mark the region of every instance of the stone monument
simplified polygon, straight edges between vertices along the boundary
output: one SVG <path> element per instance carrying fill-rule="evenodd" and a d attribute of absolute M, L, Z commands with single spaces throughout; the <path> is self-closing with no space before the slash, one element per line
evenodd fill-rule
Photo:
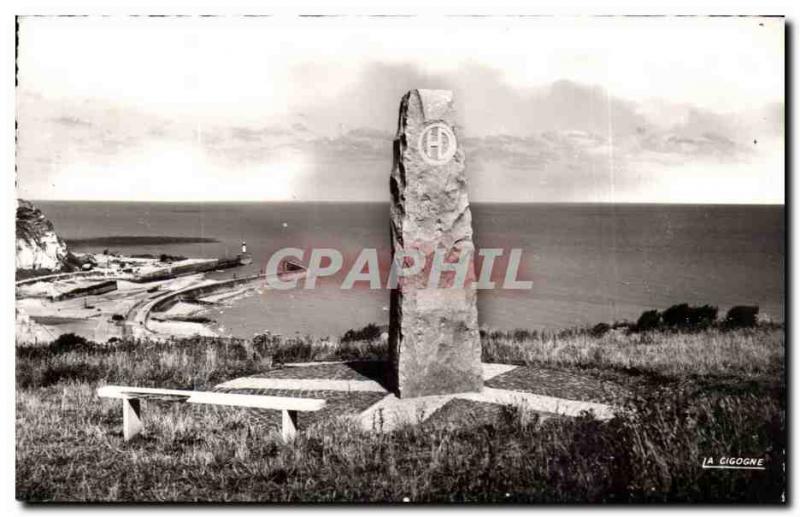
<path fill-rule="evenodd" d="M 481 347 L 477 317 L 473 240 L 465 170 L 465 156 L 457 137 L 452 91 L 419 89 L 410 91 L 403 97 L 400 105 L 398 129 L 394 145 L 394 166 L 390 177 L 392 257 L 398 272 L 397 285 L 391 291 L 389 344 L 390 356 L 389 382 L 399 398 L 482 391 Z"/>

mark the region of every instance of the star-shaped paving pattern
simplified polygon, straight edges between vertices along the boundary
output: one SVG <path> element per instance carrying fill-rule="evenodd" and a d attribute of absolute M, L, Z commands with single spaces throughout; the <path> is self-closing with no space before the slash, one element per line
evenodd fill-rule
<path fill-rule="evenodd" d="M 261 375 L 238 378 L 216 386 L 218 390 L 276 390 L 305 397 L 304 392 L 330 392 L 383 394 L 382 398 L 353 416 L 364 430 L 386 432 L 408 423 L 421 423 L 449 402 L 455 399 L 504 405 L 522 406 L 533 412 L 574 417 L 584 412 L 592 412 L 597 419 L 608 419 L 613 416 L 614 408 L 608 404 L 563 398 L 516 389 L 506 389 L 487 386 L 479 393 L 465 393 L 429 396 L 401 399 L 386 389 L 381 380 L 384 363 L 357 361 L 353 362 L 323 362 L 286 364 L 284 369 L 273 370 Z M 514 385 L 512 373 L 518 366 L 493 363 L 483 363 L 483 377 L 485 383 L 501 376 L 509 380 L 505 383 Z M 308 378 L 299 378 L 301 374 Z"/>

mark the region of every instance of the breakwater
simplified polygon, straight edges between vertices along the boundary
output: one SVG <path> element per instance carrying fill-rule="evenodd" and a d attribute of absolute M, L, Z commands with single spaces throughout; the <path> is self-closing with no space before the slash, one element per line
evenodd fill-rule
<path fill-rule="evenodd" d="M 136 276 L 133 281 L 139 283 L 144 283 L 163 280 L 167 280 L 182 276 L 236 267 L 243 265 L 238 257 L 231 259 L 215 259 L 207 261 L 173 266 L 149 273 Z"/>
<path fill-rule="evenodd" d="M 163 312 L 179 301 L 189 301 L 196 298 L 212 294 L 220 290 L 227 289 L 252 282 L 262 278 L 266 278 L 266 274 L 258 274 L 245 277 L 206 284 L 187 288 L 163 297 L 151 306 L 150 312 Z"/>
<path fill-rule="evenodd" d="M 32 284 L 39 282 L 49 282 L 62 279 L 93 276 L 102 277 L 106 275 L 104 273 L 95 271 L 82 271 L 78 272 L 71 272 L 57 273 L 32 277 L 14 282 L 16 287 Z"/>
<path fill-rule="evenodd" d="M 107 280 L 102 282 L 74 289 L 51 297 L 51 301 L 60 301 L 74 298 L 82 296 L 99 295 L 118 289 L 117 280 Z"/>

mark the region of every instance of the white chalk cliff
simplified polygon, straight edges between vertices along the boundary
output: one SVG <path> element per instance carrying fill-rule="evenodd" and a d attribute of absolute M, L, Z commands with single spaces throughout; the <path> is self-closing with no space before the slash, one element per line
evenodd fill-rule
<path fill-rule="evenodd" d="M 43 213 L 29 202 L 19 199 L 16 215 L 16 269 L 38 269 L 61 270 L 64 266 L 69 253 L 64 241 L 56 234 L 52 223 L 45 217 Z"/>

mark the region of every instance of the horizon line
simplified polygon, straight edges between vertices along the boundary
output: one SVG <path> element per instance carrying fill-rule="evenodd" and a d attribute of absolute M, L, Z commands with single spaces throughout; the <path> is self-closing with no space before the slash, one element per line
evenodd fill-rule
<path fill-rule="evenodd" d="M 323 203 L 334 204 L 350 203 L 369 204 L 382 204 L 391 203 L 391 200 L 164 200 L 114 199 L 41 199 L 17 197 L 17 200 L 24 200 L 35 203 L 44 202 L 69 202 L 92 203 L 165 203 L 208 204 L 239 203 L 244 204 L 274 203 L 279 204 Z M 509 201 L 484 200 L 480 201 L 470 201 L 470 204 L 544 205 L 659 205 L 692 206 L 700 205 L 709 206 L 786 206 L 785 200 L 781 202 L 721 202 L 713 201 L 691 202 L 647 201 Z"/>

